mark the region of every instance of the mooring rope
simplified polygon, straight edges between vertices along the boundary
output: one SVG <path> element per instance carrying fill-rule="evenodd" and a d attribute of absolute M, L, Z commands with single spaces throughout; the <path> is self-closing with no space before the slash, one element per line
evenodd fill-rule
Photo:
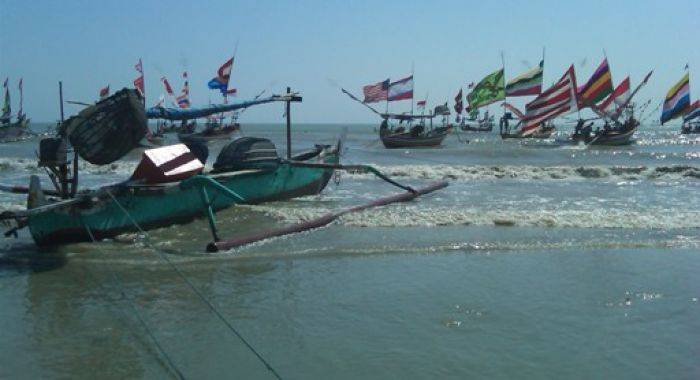
<path fill-rule="evenodd" d="M 159 249 L 147 243 L 148 246 L 158 253 L 158 256 L 168 264 L 190 288 L 202 302 L 206 304 L 210 309 L 224 324 L 232 333 L 236 335 L 243 344 L 256 356 L 277 379 L 283 379 L 272 366 L 242 335 L 223 315 L 198 289 L 164 253 Z M 108 189 L 105 189 L 107 193 L 115 203 L 125 214 L 142 234 L 148 237 L 148 233 L 143 230 L 125 208 L 120 203 Z"/>
<path fill-rule="evenodd" d="M 126 295 L 123 283 L 115 271 L 108 269 L 108 271 L 113 277 L 121 295 L 129 304 L 134 314 L 149 337 L 175 373 L 177 378 L 183 380 L 186 378 L 160 343 L 154 333 L 141 315 L 138 309 L 131 298 Z M 89 226 L 80 218 L 81 223 L 85 228 L 92 242 L 95 244 L 96 240 Z"/>

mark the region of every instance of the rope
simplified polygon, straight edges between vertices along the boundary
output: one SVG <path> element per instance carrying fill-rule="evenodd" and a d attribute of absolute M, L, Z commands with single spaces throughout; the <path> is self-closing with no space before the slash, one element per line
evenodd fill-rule
<path fill-rule="evenodd" d="M 176 365 L 172 359 L 167 353 L 158 340 L 155 335 L 141 315 L 138 309 L 131 298 L 127 296 L 124 288 L 123 283 L 114 270 L 108 270 L 114 279 L 117 286 L 122 297 L 127 300 L 134 314 L 158 350 L 162 355 L 175 373 L 177 378 L 184 380 L 185 377 Z M 93 243 L 97 241 L 96 240 L 91 230 L 87 224 L 83 222 L 82 218 L 81 216 L 80 220 Z"/>
<path fill-rule="evenodd" d="M 190 288 L 202 302 L 206 304 L 210 309 L 224 324 L 233 334 L 237 336 L 242 343 L 256 356 L 277 379 L 282 379 L 278 373 L 271 365 L 242 335 L 218 310 L 196 287 L 162 251 L 150 245 L 147 245 L 158 253 L 159 257 L 167 263 Z M 129 213 L 111 193 L 107 188 L 106 192 L 131 221 L 138 230 L 143 234 L 149 236 L 138 224 Z"/>

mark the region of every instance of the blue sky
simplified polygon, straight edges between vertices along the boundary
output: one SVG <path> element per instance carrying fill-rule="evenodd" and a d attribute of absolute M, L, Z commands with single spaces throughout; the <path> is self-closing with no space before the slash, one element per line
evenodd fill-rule
<path fill-rule="evenodd" d="M 695 84 L 700 73 L 700 50 L 696 42 L 700 25 L 700 1 L 504 1 L 492 2 L 448 1 L 178 1 L 42 1 L 0 0 L 0 77 L 10 77 L 13 88 L 21 75 L 25 83 L 25 110 L 35 121 L 50 121 L 58 118 L 57 80 L 63 80 L 67 100 L 94 101 L 100 88 L 109 83 L 113 90 L 129 85 L 136 76 L 133 66 L 140 56 L 144 61 L 148 102 L 154 103 L 163 91 L 159 79 L 164 74 L 178 90 L 182 82 L 179 76 L 185 68 L 190 74 L 191 97 L 194 105 L 220 100 L 219 96 L 205 86 L 239 43 L 231 81 L 239 90 L 239 99 L 250 98 L 262 90 L 280 92 L 286 84 L 303 93 L 305 102 L 295 107 L 294 118 L 296 122 L 377 122 L 369 112 L 340 93 L 338 84 L 358 93 L 363 85 L 390 77 L 396 79 L 409 73 L 414 65 L 416 97 L 429 93 L 429 104 L 453 98 L 459 88 L 502 66 L 499 52 L 504 51 L 507 78 L 513 77 L 540 59 L 542 47 L 546 46 L 545 83 L 553 82 L 574 62 L 580 82 L 586 81 L 606 52 L 616 84 L 629 74 L 634 86 L 651 67 L 656 72 L 639 98 L 660 100 L 670 86 L 681 77 L 686 62 L 691 65 L 691 96 L 697 100 L 700 86 Z M 282 122 L 282 106 L 270 105 L 253 108 L 243 116 L 246 122 Z M 410 110 L 410 101 L 392 103 L 391 110 Z"/>

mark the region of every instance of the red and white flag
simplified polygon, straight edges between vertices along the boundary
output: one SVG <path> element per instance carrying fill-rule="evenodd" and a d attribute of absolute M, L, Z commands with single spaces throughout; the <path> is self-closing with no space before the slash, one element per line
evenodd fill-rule
<path fill-rule="evenodd" d="M 161 80 L 163 83 L 166 93 L 171 96 L 174 96 L 174 92 L 171 86 L 166 77 L 161 77 Z"/>
<path fill-rule="evenodd" d="M 144 80 L 144 76 L 142 75 L 141 75 L 133 81 L 133 83 L 135 87 L 140 93 L 143 96 L 145 96 Z"/>
<path fill-rule="evenodd" d="M 389 87 L 387 99 L 389 101 L 396 101 L 409 99 L 413 99 L 413 75 L 410 76 L 391 83 Z"/>
<path fill-rule="evenodd" d="M 135 68 L 139 73 L 143 74 L 143 67 L 141 58 L 139 58 L 139 59 L 136 65 L 135 64 Z"/>
<path fill-rule="evenodd" d="M 390 81 L 391 80 L 387 79 L 384 81 L 369 85 L 363 87 L 363 92 L 364 98 L 363 103 L 370 103 L 387 100 L 389 88 Z"/>
<path fill-rule="evenodd" d="M 573 65 L 571 65 L 562 78 L 532 101 L 526 105 L 526 112 L 523 119 L 523 125 L 522 130 L 523 134 L 528 134 L 533 132 L 543 123 L 567 112 L 578 111 L 578 105 L 576 79 Z"/>
<path fill-rule="evenodd" d="M 109 96 L 110 88 L 110 86 L 108 85 L 100 89 L 99 94 L 99 96 L 100 100 L 101 100 Z"/>
<path fill-rule="evenodd" d="M 630 94 L 630 80 L 627 76 L 615 89 L 598 107 L 603 110 L 609 113 L 613 113 L 616 112 L 616 109 L 624 104 L 628 101 Z"/>

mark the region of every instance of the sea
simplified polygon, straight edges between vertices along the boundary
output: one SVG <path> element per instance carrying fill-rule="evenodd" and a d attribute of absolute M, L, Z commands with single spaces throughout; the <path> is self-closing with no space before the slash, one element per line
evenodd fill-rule
<path fill-rule="evenodd" d="M 699 379 L 700 371 L 700 136 L 679 134 L 679 127 L 641 125 L 633 145 L 618 147 L 567 145 L 559 141 L 572 131 L 566 126 L 551 140 L 502 141 L 496 133 L 452 133 L 438 149 L 384 149 L 374 124 L 297 124 L 293 126 L 293 151 L 308 149 L 316 143 L 330 144 L 344 136 L 343 164 L 371 164 L 400 183 L 415 187 L 446 179 L 449 187 L 413 201 L 346 215 L 325 228 L 267 240 L 224 252 L 207 253 L 204 248 L 211 239 L 206 219 L 140 234 L 125 234 L 106 241 L 37 249 L 26 230 L 0 241 L 0 378 L 124 378 L 443 379 L 487 378 L 492 379 Z M 217 213 L 220 234 L 225 238 L 285 226 L 402 191 L 369 174 L 339 173 L 320 195 L 252 206 L 237 206 Z M 0 183 L 27 185 L 31 174 L 39 175 L 47 188 L 51 184 L 35 160 L 39 138 L 0 145 Z M 83 189 L 128 179 L 143 152 L 138 149 L 116 163 L 100 167 L 82 163 L 80 178 Z M 239 135 L 271 138 L 283 155 L 286 148 L 283 124 L 243 124 Z M 0 194 L 0 211 L 22 209 L 26 203 L 25 195 Z M 213 142 L 208 166 L 226 142 Z M 34 129 L 44 131 L 49 125 L 34 124 Z"/>

